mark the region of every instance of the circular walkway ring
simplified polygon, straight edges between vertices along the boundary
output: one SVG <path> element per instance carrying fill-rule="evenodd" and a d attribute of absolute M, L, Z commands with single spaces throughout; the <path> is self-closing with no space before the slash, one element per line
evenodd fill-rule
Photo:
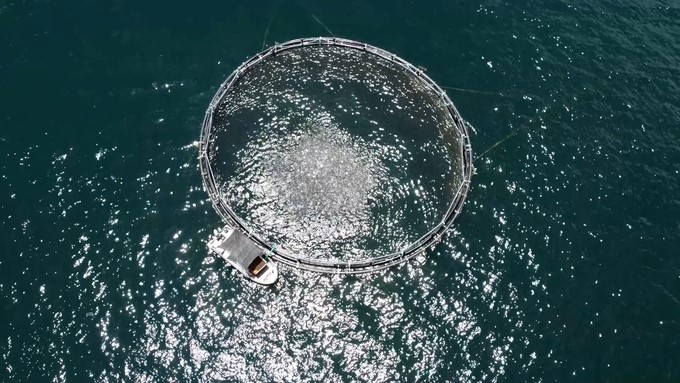
<path fill-rule="evenodd" d="M 199 163 L 204 186 L 216 211 L 227 224 L 234 226 L 245 234 L 260 247 L 269 253 L 274 260 L 290 266 L 305 270 L 324 273 L 353 274 L 370 273 L 403 263 L 417 255 L 424 254 L 427 249 L 439 243 L 463 208 L 470 186 L 473 167 L 472 160 L 472 151 L 466 125 L 456 108 L 444 91 L 419 68 L 391 53 L 371 45 L 343 38 L 329 37 L 297 39 L 275 45 L 257 54 L 240 65 L 222 84 L 210 103 L 203 122 L 199 147 Z M 398 251 L 377 257 L 353 261 L 323 260 L 305 258 L 292 254 L 269 243 L 237 215 L 225 201 L 218 189 L 209 159 L 209 148 L 213 138 L 212 131 L 213 115 L 226 93 L 248 70 L 268 57 L 293 49 L 317 45 L 337 46 L 355 49 L 370 53 L 399 66 L 412 75 L 443 101 L 460 136 L 459 143 L 463 180 L 445 214 L 442 220 L 429 231 L 412 243 Z"/>

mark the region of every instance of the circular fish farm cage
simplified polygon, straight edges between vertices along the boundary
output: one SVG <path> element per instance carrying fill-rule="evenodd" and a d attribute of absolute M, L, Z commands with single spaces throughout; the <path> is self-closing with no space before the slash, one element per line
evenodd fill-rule
<path fill-rule="evenodd" d="M 270 47 L 242 63 L 222 84 L 210 103 L 203 122 L 199 147 L 199 163 L 204 186 L 215 209 L 226 224 L 242 232 L 275 261 L 297 268 L 314 272 L 352 274 L 369 273 L 400 264 L 427 251 L 441 240 L 461 212 L 469 190 L 472 172 L 472 151 L 466 124 L 445 92 L 418 67 L 387 51 L 364 43 L 341 38 L 320 37 L 293 40 Z M 396 224 L 381 221 L 380 214 L 386 211 L 401 222 L 412 222 L 422 208 L 418 199 L 429 195 L 428 213 L 412 229 L 410 223 Z M 390 152 L 400 167 L 391 168 L 370 153 Z M 297 237 L 295 244 L 287 245 L 285 235 L 271 234 L 279 225 Z M 316 252 L 303 246 L 322 243 L 322 234 L 336 242 Z M 341 254 L 345 249 L 354 249 L 350 258 L 318 256 L 326 253 Z M 268 138 L 256 138 L 263 126 L 273 131 Z M 423 174 L 414 181 L 406 177 L 417 168 Z M 422 159 L 408 146 L 410 142 L 417 142 Z M 258 183 L 258 174 L 279 176 Z M 380 242 L 381 234 L 395 237 L 385 244 Z M 363 109 L 352 107 L 363 103 L 362 97 L 370 100 Z M 358 244 L 366 244 L 371 250 L 357 250 Z M 267 162 L 263 171 L 253 161 Z M 389 208 L 397 202 L 409 208 Z M 334 118 L 331 112 L 337 110 L 343 117 Z M 371 219 L 383 222 L 374 229 Z M 317 218 L 305 219 L 311 210 Z M 399 134 L 389 132 L 390 128 L 401 129 Z M 387 139 L 392 139 L 388 150 L 384 149 Z M 243 151 L 244 142 L 248 144 L 251 151 Z M 301 176 L 290 177 L 294 170 Z"/>

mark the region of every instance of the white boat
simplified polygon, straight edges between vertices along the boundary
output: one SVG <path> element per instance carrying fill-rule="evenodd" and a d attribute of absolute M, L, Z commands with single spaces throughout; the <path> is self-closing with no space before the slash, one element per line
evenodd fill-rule
<path fill-rule="evenodd" d="M 259 284 L 268 285 L 272 284 L 278 279 L 278 271 L 276 263 L 269 259 L 262 250 L 253 241 L 240 231 L 227 226 L 221 231 L 215 233 L 208 241 L 208 249 L 227 262 L 248 278 Z"/>

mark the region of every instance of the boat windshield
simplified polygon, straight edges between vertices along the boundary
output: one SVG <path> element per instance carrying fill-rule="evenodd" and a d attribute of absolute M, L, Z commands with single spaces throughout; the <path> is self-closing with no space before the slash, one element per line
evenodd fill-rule
<path fill-rule="evenodd" d="M 248 269 L 253 275 L 258 276 L 266 271 L 268 267 L 266 262 L 263 258 L 258 256 L 251 263 L 248 268 Z"/>

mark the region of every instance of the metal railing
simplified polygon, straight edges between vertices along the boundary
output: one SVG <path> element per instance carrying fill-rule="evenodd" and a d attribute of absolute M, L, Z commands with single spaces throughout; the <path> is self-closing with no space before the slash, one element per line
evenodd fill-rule
<path fill-rule="evenodd" d="M 261 248 L 269 253 L 274 260 L 304 270 L 326 273 L 357 274 L 374 272 L 397 265 L 425 252 L 429 248 L 439 243 L 454 221 L 461 212 L 469 190 L 473 168 L 471 146 L 466 125 L 452 102 L 443 90 L 420 69 L 399 57 L 382 49 L 363 43 L 347 39 L 331 37 L 297 39 L 275 45 L 257 54 L 240 65 L 222 84 L 210 103 L 203 122 L 199 148 L 199 162 L 204 186 L 216 211 L 227 224 L 232 225 L 243 232 Z M 239 79 L 244 73 L 268 57 L 290 50 L 313 45 L 323 45 L 338 46 L 365 51 L 392 62 L 401 67 L 411 74 L 430 90 L 441 98 L 452 118 L 460 137 L 459 146 L 463 179 L 442 220 L 429 231 L 412 243 L 401 250 L 380 256 L 361 260 L 352 260 L 348 261 L 312 259 L 296 255 L 271 245 L 234 212 L 220 193 L 211 166 L 209 156 L 210 144 L 212 139 L 213 115 L 226 93 Z"/>

